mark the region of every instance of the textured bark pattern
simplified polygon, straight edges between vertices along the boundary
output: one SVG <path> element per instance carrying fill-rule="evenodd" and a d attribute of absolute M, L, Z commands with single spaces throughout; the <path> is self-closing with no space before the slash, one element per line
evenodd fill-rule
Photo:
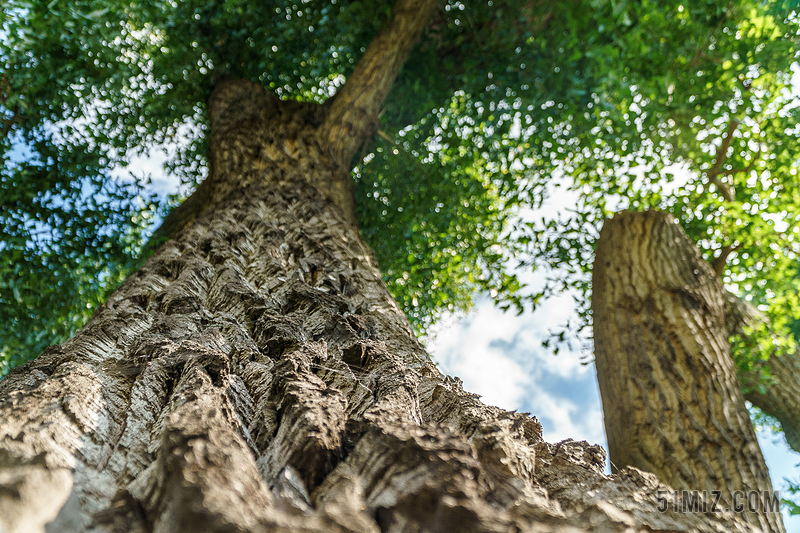
<path fill-rule="evenodd" d="M 760 374 L 756 372 L 739 376 L 740 381 L 746 391 L 745 399 L 780 421 L 788 445 L 795 451 L 800 453 L 800 352 L 796 350 L 790 352 L 773 354 L 764 364 L 767 368 L 771 377 L 769 382 L 763 386 L 763 390 L 759 390 Z M 725 313 L 727 330 L 730 335 L 741 333 L 748 327 L 754 327 L 760 323 L 768 323 L 768 318 L 749 303 L 726 291 L 725 296 Z"/>
<path fill-rule="evenodd" d="M 169 215 L 157 233 L 158 237 L 171 238 L 216 204 L 226 199 L 232 191 L 260 181 L 265 174 L 280 179 L 292 179 L 284 173 L 302 173 L 313 186 L 339 206 L 348 222 L 355 223 L 356 219 L 352 179 L 348 170 L 334 164 L 328 155 L 328 147 L 319 139 L 318 130 L 330 106 L 307 102 L 284 101 L 267 92 L 261 85 L 243 80 L 228 80 L 219 84 L 212 94 L 208 104 L 209 116 L 213 126 L 209 140 L 209 176 L 187 200 Z"/>
<path fill-rule="evenodd" d="M 121 287 L 73 339 L 46 352 L 0 382 L 0 531 L 17 533 L 52 532 L 458 532 L 690 531 L 752 531 L 734 515 L 709 516 L 656 511 L 658 489 L 665 489 L 654 476 L 630 469 L 615 477 L 604 476 L 602 448 L 570 441 L 552 445 L 542 442 L 539 422 L 527 415 L 486 406 L 461 388 L 460 380 L 441 375 L 410 330 L 407 320 L 389 295 L 358 231 L 315 185 L 326 174 L 325 159 L 311 149 L 290 160 L 279 153 L 248 186 L 234 190 L 163 247 Z M 217 132 L 247 133 L 234 126 L 213 133 L 221 146 L 240 146 Z M 253 169 L 262 164 L 244 161 L 236 168 Z M 248 152 L 215 156 L 227 161 Z"/>
<path fill-rule="evenodd" d="M 595 355 L 611 461 L 618 467 L 633 466 L 656 474 L 659 478 L 680 490 L 720 490 L 723 494 L 722 506 L 731 507 L 735 490 L 770 491 L 772 487 L 738 383 L 728 343 L 724 317 L 723 289 L 714 273 L 671 215 L 657 212 L 637 213 L 623 212 L 606 222 L 599 238 L 593 274 L 593 306 Z M 746 519 L 766 531 L 784 531 L 779 513 L 754 513 L 745 515 Z"/>

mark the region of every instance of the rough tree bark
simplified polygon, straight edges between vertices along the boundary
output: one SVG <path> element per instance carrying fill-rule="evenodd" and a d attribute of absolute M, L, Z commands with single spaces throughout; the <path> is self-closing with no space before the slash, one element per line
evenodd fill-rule
<path fill-rule="evenodd" d="M 605 222 L 598 241 L 592 279 L 595 356 L 611 462 L 618 467 L 633 466 L 653 473 L 678 490 L 722 491 L 720 506 L 733 507 L 735 491 L 772 492 L 772 485 L 744 401 L 731 356 L 725 319 L 725 292 L 713 270 L 671 215 L 653 211 L 644 213 L 624 212 Z M 783 532 L 781 515 L 761 508 L 756 512 L 745 512 L 746 520 L 766 531 Z"/>
<path fill-rule="evenodd" d="M 551 445 L 542 441 L 539 423 L 528 415 L 487 406 L 461 388 L 459 380 L 441 375 L 412 333 L 407 321 L 390 296 L 348 210 L 346 153 L 369 135 L 384 89 L 366 98 L 375 87 L 352 85 L 350 103 L 338 123 L 328 113 L 338 105 L 322 106 L 282 102 L 251 82 L 223 82 L 210 101 L 210 177 L 166 223 L 163 235 L 172 236 L 136 274 L 132 275 L 74 338 L 50 349 L 0 382 L 0 531 L 7 532 L 386 532 L 503 531 L 568 532 L 590 529 L 597 531 L 753 531 L 730 512 L 713 516 L 677 513 L 673 498 L 666 512 L 659 512 L 661 484 L 655 476 L 629 468 L 612 477 L 603 474 L 604 453 L 600 447 L 572 441 Z M 398 0 L 392 20 L 378 44 L 406 49 L 422 25 L 406 20 L 433 8 L 416 0 Z M 366 55 L 385 70 L 363 69 L 362 83 L 390 84 L 400 64 L 368 48 Z"/>

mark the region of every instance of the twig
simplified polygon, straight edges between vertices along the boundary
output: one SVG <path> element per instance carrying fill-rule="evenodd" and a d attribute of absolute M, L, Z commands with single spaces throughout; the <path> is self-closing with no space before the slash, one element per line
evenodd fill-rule
<path fill-rule="evenodd" d="M 416 166 L 422 171 L 423 175 L 430 179 L 430 175 L 424 165 L 420 162 L 418 158 L 409 153 L 405 148 L 397 143 L 384 131 L 379 129 L 377 132 L 378 136 L 386 141 L 413 161 Z"/>
<path fill-rule="evenodd" d="M 723 15 L 720 21 L 717 25 L 708 36 L 706 40 L 702 46 L 698 48 L 695 55 L 689 64 L 692 68 L 695 64 L 696 65 L 701 56 L 703 51 L 707 49 L 711 42 L 714 37 L 722 27 L 726 21 L 730 12 L 733 8 L 733 0 L 728 6 Z"/>

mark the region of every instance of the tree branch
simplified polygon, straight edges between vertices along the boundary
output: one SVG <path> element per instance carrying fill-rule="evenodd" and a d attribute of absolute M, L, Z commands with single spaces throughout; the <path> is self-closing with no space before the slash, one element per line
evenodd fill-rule
<path fill-rule="evenodd" d="M 726 245 L 721 248 L 718 256 L 712 261 L 711 260 L 711 265 L 717 277 L 721 277 L 725 267 L 727 259 L 731 253 L 741 248 L 741 244 L 737 244 L 733 245 Z"/>
<path fill-rule="evenodd" d="M 719 22 L 706 39 L 703 45 L 697 49 L 695 55 L 689 64 L 692 68 L 697 64 L 702 56 L 704 51 L 707 50 L 716 34 L 722 29 L 733 7 L 734 2 L 730 2 L 724 12 Z"/>
<path fill-rule="evenodd" d="M 721 172 L 722 165 L 727 157 L 727 151 L 732 142 L 734 134 L 739 125 L 738 120 L 732 119 L 730 123 L 725 137 L 721 145 L 717 151 L 715 161 L 712 167 L 707 174 L 708 179 L 719 189 L 722 196 L 728 202 L 733 202 L 735 195 L 734 188 L 730 185 L 726 184 L 719 179 Z"/>
<path fill-rule="evenodd" d="M 732 169 L 722 171 L 721 174 L 727 175 L 731 176 L 740 173 L 750 173 L 754 169 L 755 165 L 760 158 L 761 151 L 760 146 L 750 164 L 746 168 Z"/>
<path fill-rule="evenodd" d="M 412 163 L 421 171 L 423 175 L 430 179 L 430 176 L 425 166 L 420 162 L 419 158 L 410 153 L 402 146 L 397 143 L 384 131 L 379 129 L 377 132 L 377 135 L 399 151 L 409 158 Z"/>
<path fill-rule="evenodd" d="M 794 451 L 800 453 L 800 352 L 795 351 L 773 354 L 764 364 L 770 373 L 771 381 L 765 385 L 761 385 L 760 367 L 739 376 L 739 380 L 745 392 L 745 398 L 757 407 L 780 422 L 788 444 Z M 728 292 L 724 291 L 726 325 L 729 335 L 746 334 L 745 329 L 765 324 L 769 327 L 769 319 L 752 305 Z"/>
<path fill-rule="evenodd" d="M 319 140 L 339 166 L 349 171 L 351 160 L 366 138 L 376 131 L 379 111 L 401 67 L 437 4 L 437 0 L 396 0 L 390 20 L 373 38 L 352 74 L 343 87 L 336 95 L 329 111 L 318 131 Z"/>

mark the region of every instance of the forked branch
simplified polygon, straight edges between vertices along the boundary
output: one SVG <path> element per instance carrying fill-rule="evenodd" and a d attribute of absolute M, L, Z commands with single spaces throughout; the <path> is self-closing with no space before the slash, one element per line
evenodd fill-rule
<path fill-rule="evenodd" d="M 712 261 L 711 260 L 711 265 L 717 277 L 721 277 L 725 267 L 727 259 L 731 253 L 732 253 L 740 248 L 742 244 L 738 243 L 734 245 L 726 245 L 721 248 L 718 256 Z"/>

